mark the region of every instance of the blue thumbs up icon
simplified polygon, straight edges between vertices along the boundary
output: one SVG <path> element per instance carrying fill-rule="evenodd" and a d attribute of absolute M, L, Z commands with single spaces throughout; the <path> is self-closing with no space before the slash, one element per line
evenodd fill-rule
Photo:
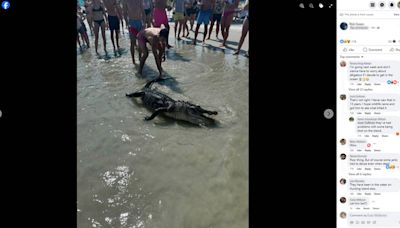
<path fill-rule="evenodd" d="M 3 1 L 1 4 L 2 8 L 5 10 L 9 9 L 10 5 L 11 4 L 7 1 Z"/>

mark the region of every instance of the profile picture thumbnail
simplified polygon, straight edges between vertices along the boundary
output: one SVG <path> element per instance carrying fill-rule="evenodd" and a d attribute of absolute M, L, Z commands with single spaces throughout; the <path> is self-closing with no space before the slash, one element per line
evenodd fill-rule
<path fill-rule="evenodd" d="M 346 95 L 345 94 L 341 94 L 340 97 L 341 100 L 346 100 Z"/>
<path fill-rule="evenodd" d="M 341 180 L 340 178 L 340 184 L 344 185 L 345 183 L 346 185 L 346 179 L 342 178 Z"/>
<path fill-rule="evenodd" d="M 342 22 L 340 25 L 340 28 L 343 30 L 347 30 L 348 28 L 348 24 L 346 22 Z"/>
<path fill-rule="evenodd" d="M 346 139 L 341 139 L 340 141 L 341 145 L 345 145 L 346 143 Z"/>
<path fill-rule="evenodd" d="M 346 202 L 346 198 L 345 197 L 341 197 L 340 200 L 341 203 L 345 203 Z"/>
<path fill-rule="evenodd" d="M 341 212 L 340 215 L 341 218 L 345 219 L 347 216 L 348 215 L 344 212 Z"/>
<path fill-rule="evenodd" d="M 346 62 L 345 61 L 341 61 L 340 64 L 341 67 L 345 67 L 346 66 Z"/>
<path fill-rule="evenodd" d="M 340 157 L 343 161 L 344 160 L 346 159 L 346 154 L 341 154 Z"/>

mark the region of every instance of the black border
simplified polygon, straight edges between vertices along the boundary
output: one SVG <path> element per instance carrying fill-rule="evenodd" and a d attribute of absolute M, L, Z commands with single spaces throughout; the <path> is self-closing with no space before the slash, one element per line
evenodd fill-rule
<path fill-rule="evenodd" d="M 4 218 L 16 227 L 76 227 L 76 157 L 77 153 L 76 140 L 76 39 L 75 20 L 76 2 L 72 1 L 16 1 L 10 0 L 11 8 L 6 12 L 0 10 L 0 25 L 2 32 L 0 37 L 2 70 L 0 80 L 0 105 L 3 115 L 0 119 L 0 132 L 3 161 L 2 171 L 4 175 L 3 184 L 3 196 L 5 200 L 3 207 L 5 211 Z"/>
<path fill-rule="evenodd" d="M 250 165 L 250 206 L 249 210 L 250 227 L 336 227 L 336 117 L 329 120 L 324 118 L 323 113 L 326 108 L 336 109 L 336 6 L 335 1 L 252 1 L 249 9 L 252 15 L 250 41 L 252 51 L 250 55 Z M 314 9 L 298 7 L 301 2 L 307 6 L 310 2 L 314 4 Z M 321 2 L 325 5 L 322 10 L 315 7 Z M 333 4 L 331 8 L 325 6 Z"/>

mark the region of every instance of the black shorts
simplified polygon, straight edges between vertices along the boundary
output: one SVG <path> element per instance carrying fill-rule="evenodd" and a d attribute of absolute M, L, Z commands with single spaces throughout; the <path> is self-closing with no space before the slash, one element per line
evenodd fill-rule
<path fill-rule="evenodd" d="M 222 14 L 213 14 L 212 17 L 212 19 L 210 20 L 214 21 L 221 22 L 221 20 Z"/>
<path fill-rule="evenodd" d="M 186 8 L 185 13 L 185 15 L 190 17 L 191 15 L 196 14 L 196 10 L 193 8 Z"/>
<path fill-rule="evenodd" d="M 117 30 L 121 29 L 120 28 L 120 22 L 118 17 L 116 16 L 108 16 L 108 20 L 109 26 L 110 31 Z"/>
<path fill-rule="evenodd" d="M 86 32 L 86 28 L 82 25 L 78 31 L 78 33 L 83 34 Z"/>
<path fill-rule="evenodd" d="M 146 16 L 150 14 L 151 13 L 151 9 L 144 9 L 145 14 Z"/>

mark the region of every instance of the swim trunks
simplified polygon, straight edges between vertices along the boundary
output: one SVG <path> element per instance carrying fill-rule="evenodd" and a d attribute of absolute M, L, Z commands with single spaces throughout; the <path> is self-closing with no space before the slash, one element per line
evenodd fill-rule
<path fill-rule="evenodd" d="M 175 14 L 173 16 L 174 21 L 181 20 L 185 19 L 184 18 L 184 14 L 179 12 L 175 12 Z"/>
<path fill-rule="evenodd" d="M 108 16 L 109 27 L 110 31 L 117 30 L 117 32 L 120 28 L 120 22 L 118 17 L 116 16 Z"/>
<path fill-rule="evenodd" d="M 168 20 L 167 16 L 166 11 L 165 9 L 154 8 L 153 12 L 154 22 L 154 26 L 157 27 L 161 27 L 162 24 L 164 24 L 167 28 L 168 24 Z"/>
<path fill-rule="evenodd" d="M 197 24 L 200 24 L 205 23 L 203 24 L 208 25 L 210 20 L 210 18 L 212 14 L 212 10 L 200 10 L 198 16 L 197 20 Z"/>
<path fill-rule="evenodd" d="M 234 10 L 224 10 L 223 15 L 225 17 L 226 17 L 234 13 Z"/>
<path fill-rule="evenodd" d="M 222 14 L 213 14 L 212 19 L 210 20 L 220 22 L 221 20 Z"/>
<path fill-rule="evenodd" d="M 142 21 L 140 20 L 130 19 L 129 22 L 129 28 L 130 38 L 133 39 L 131 38 L 136 38 L 138 33 L 142 30 L 143 26 Z"/>
<path fill-rule="evenodd" d="M 144 30 L 140 31 L 137 35 L 137 37 L 139 46 L 145 46 L 147 41 L 147 39 L 144 34 Z"/>

